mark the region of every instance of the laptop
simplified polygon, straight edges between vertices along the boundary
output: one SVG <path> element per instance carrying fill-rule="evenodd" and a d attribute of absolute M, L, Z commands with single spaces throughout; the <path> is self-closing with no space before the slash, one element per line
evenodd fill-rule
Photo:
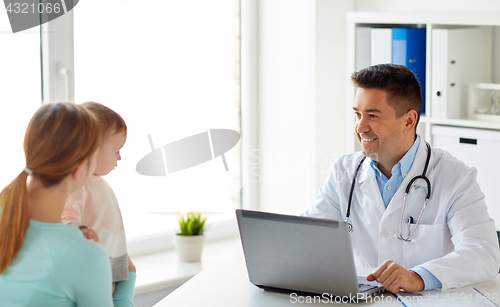
<path fill-rule="evenodd" d="M 236 214 L 247 268 L 250 282 L 265 290 L 302 295 L 321 295 L 328 294 L 341 297 L 355 297 L 359 300 L 365 300 L 371 296 L 381 293 L 385 290 L 379 282 L 369 282 L 363 277 L 358 277 L 356 273 L 349 235 L 346 222 L 341 221 L 307 217 L 285 215 L 254 211 L 237 209 Z"/>

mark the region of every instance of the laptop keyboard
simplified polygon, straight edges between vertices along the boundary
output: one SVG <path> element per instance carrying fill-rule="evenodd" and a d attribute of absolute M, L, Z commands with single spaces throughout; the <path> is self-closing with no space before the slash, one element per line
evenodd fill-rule
<path fill-rule="evenodd" d="M 375 286 L 371 284 L 366 284 L 360 283 L 358 284 L 359 288 L 359 292 L 365 292 L 376 288 L 379 286 Z"/>

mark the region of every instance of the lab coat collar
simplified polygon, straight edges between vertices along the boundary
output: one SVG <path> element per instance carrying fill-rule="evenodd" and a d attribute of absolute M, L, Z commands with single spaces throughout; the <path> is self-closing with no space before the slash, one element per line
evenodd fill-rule
<path fill-rule="evenodd" d="M 362 193 L 371 200 L 374 205 L 386 216 L 392 213 L 402 207 L 404 194 L 406 187 L 412 178 L 422 174 L 427 155 L 427 149 L 424 141 L 422 139 L 419 145 L 411 168 L 398 190 L 393 197 L 387 208 L 385 208 L 375 176 L 375 174 L 370 164 L 371 159 L 369 158 L 364 162 L 360 170 L 357 181 L 360 185 L 360 189 Z M 424 180 L 418 180 L 413 183 L 408 196 L 407 203 L 416 195 L 412 191 L 417 187 L 424 187 L 427 191 L 427 186 Z M 427 172 L 432 187 L 432 181 L 429 175 L 433 159 L 432 154 Z"/>
<path fill-rule="evenodd" d="M 399 213 L 401 212 L 399 211 L 403 204 L 403 200 L 406 188 L 409 182 L 416 176 L 422 175 L 426 160 L 427 156 L 427 148 L 424 141 L 422 140 L 419 146 L 412 166 L 408 174 L 404 179 L 400 187 L 393 197 L 388 206 L 384 215 L 386 217 L 396 211 Z M 423 187 L 427 192 L 427 185 L 425 181 L 420 179 L 414 182 L 408 194 L 407 203 L 411 201 L 416 195 L 415 191 L 416 187 Z M 433 179 L 429 175 L 431 171 L 433 163 L 433 155 L 431 154 L 429 165 L 426 176 L 429 178 L 431 185 L 432 190 Z"/>
<path fill-rule="evenodd" d="M 396 165 L 392 168 L 391 173 L 394 177 L 398 171 L 404 178 L 410 170 L 413 164 L 421 139 L 420 135 L 416 133 L 416 138 L 412 146 Z M 389 179 L 382 173 L 378 167 L 378 162 L 371 160 L 370 165 L 377 175 L 385 179 L 385 183 Z"/>
<path fill-rule="evenodd" d="M 363 164 L 360 170 L 359 178 L 358 182 L 360 183 L 360 187 L 359 187 L 361 191 L 366 197 L 370 199 L 372 203 L 376 206 L 378 210 L 382 213 L 386 210 L 380 191 L 378 187 L 377 181 L 375 176 L 376 176 L 371 166 L 371 159 L 367 158 Z"/>

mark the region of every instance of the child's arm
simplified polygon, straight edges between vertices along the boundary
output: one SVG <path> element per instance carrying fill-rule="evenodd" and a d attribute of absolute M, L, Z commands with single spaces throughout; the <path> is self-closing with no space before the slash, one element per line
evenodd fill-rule
<path fill-rule="evenodd" d="M 133 272 L 128 272 L 128 280 L 120 281 L 116 283 L 116 287 L 113 296 L 113 301 L 114 307 L 133 307 L 133 300 L 134 290 L 136 278 L 136 274 Z"/>
<path fill-rule="evenodd" d="M 128 280 L 120 281 L 116 283 L 116 287 L 113 295 L 113 299 L 114 307 L 126 307 L 133 306 L 133 299 L 134 291 L 136 276 L 136 269 L 129 256 L 128 259 L 128 268 L 129 266 Z"/>

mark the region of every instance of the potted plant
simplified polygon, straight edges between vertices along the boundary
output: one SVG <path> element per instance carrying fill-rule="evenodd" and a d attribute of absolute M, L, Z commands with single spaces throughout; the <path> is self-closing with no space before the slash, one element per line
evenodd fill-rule
<path fill-rule="evenodd" d="M 174 242 L 180 262 L 198 262 L 201 260 L 202 248 L 203 248 L 205 225 L 207 217 L 203 217 L 201 213 L 190 212 L 180 216 L 178 220 L 180 231 L 174 235 Z"/>

